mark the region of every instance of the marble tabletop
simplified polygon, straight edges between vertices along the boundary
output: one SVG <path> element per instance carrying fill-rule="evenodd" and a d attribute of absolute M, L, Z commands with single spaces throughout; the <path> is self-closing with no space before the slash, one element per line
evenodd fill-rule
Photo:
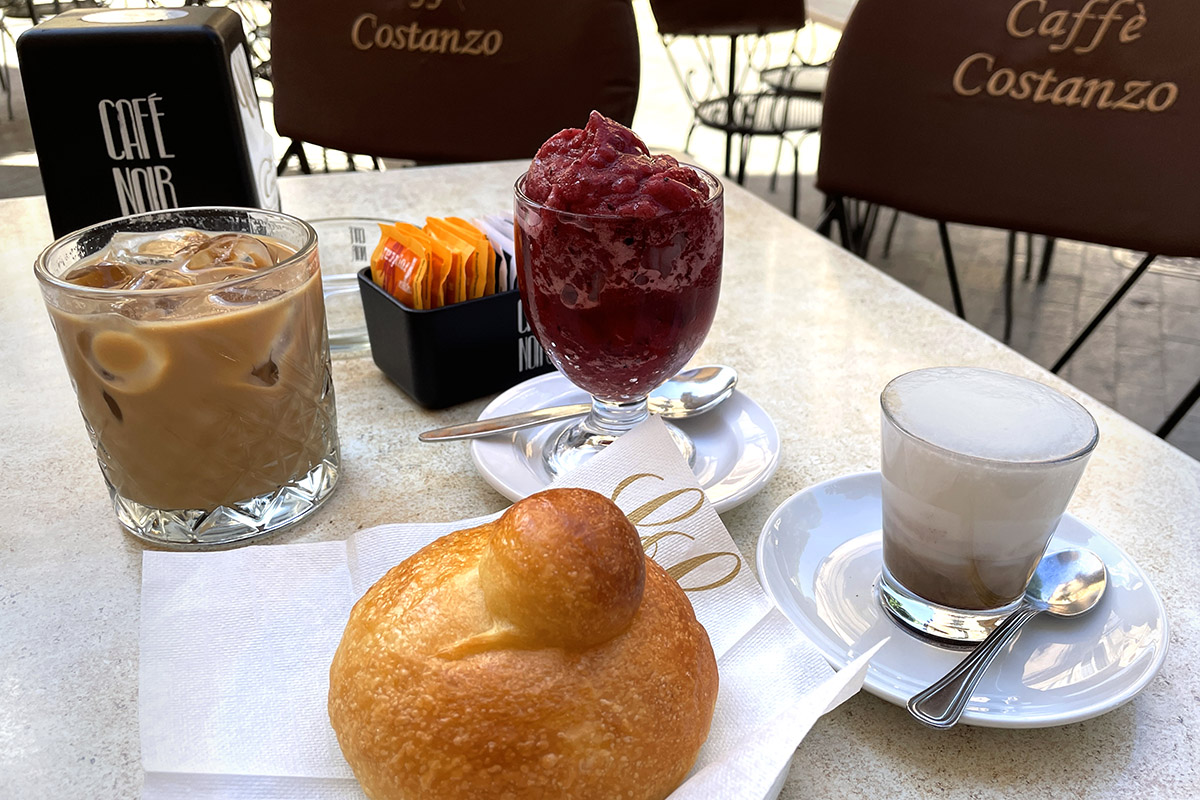
<path fill-rule="evenodd" d="M 694 362 L 733 364 L 742 375 L 741 387 L 773 416 L 782 438 L 782 466 L 760 495 L 721 516 L 750 564 L 761 527 L 771 511 L 793 493 L 820 480 L 878 467 L 880 389 L 892 376 L 934 364 L 970 364 L 1002 369 L 1056 385 L 1084 403 L 1098 419 L 1103 437 L 1070 508 L 1121 546 L 1152 576 L 1168 608 L 1172 636 L 1162 673 L 1134 701 L 1091 721 L 1051 729 L 1003 730 L 963 726 L 944 732 L 923 728 L 902 709 L 863 692 L 820 721 L 800 747 L 782 797 L 1031 797 L 1200 797 L 1200 605 L 1194 590 L 1200 583 L 1200 464 L 737 187 L 728 187 L 726 257 L 721 300 L 713 328 Z M 0 399 L 9 412 L 4 428 L 0 531 L 0 798 L 128 798 L 140 794 L 137 668 L 141 545 L 116 524 L 32 271 L 32 259 L 52 238 L 43 198 L 0 200 L 0 367 Z M 508 502 L 475 474 L 466 443 L 431 446 L 416 442 L 417 430 L 476 418 L 486 398 L 436 413 L 419 408 L 381 374 L 368 356 L 335 358 L 334 367 L 344 471 L 337 492 L 317 515 L 267 542 L 286 543 L 335 539 L 380 523 L 453 520 L 501 510 Z M 506 163 L 288 178 L 281 182 L 285 211 L 307 218 L 353 215 L 419 220 L 427 215 L 480 215 L 510 209 L 511 186 L 523 165 Z"/>

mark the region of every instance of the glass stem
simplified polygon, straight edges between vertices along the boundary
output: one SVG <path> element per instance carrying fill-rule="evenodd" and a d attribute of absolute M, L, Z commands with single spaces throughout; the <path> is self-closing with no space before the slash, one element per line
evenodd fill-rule
<path fill-rule="evenodd" d="M 627 402 L 611 402 L 592 396 L 592 410 L 583 424 L 590 432 L 618 436 L 645 420 L 649 415 L 646 396 Z"/>

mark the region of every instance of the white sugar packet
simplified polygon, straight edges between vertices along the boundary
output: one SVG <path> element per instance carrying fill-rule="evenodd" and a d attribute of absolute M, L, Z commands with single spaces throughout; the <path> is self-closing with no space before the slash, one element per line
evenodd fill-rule
<path fill-rule="evenodd" d="M 252 547 L 213 553 L 144 552 L 139 675 L 139 707 L 145 800 L 335 800 L 364 798 L 342 756 L 327 717 L 328 669 L 352 605 L 387 570 L 435 538 L 482 521 L 478 519 L 441 524 L 387 525 L 355 533 L 347 541 Z M 658 419 L 651 419 L 556 485 L 588 487 L 612 498 L 636 523 L 649 554 L 681 582 L 710 636 L 719 665 L 720 689 L 711 732 L 688 781 L 671 795 L 673 800 L 762 800 L 777 793 L 793 752 L 816 719 L 860 689 L 870 652 L 835 675 L 817 650 L 773 607 Z"/>

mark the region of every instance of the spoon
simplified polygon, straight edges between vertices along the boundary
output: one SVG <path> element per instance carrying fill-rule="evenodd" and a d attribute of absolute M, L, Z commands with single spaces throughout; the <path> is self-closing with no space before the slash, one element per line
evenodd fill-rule
<path fill-rule="evenodd" d="M 696 416 L 711 410 L 731 396 L 738 379 L 736 371 L 732 367 L 713 365 L 694 368 L 680 373 L 663 383 L 648 400 L 649 411 L 667 419 L 683 419 Z M 578 403 L 486 419 L 429 430 L 417 435 L 420 441 L 446 441 L 487 437 L 519 429 L 584 415 L 591 410 L 591 403 Z"/>
<path fill-rule="evenodd" d="M 955 725 L 965 709 L 973 690 L 993 660 L 1029 620 L 1043 612 L 1062 617 L 1072 617 L 1085 613 L 1095 606 L 1105 591 L 1107 580 L 1106 568 L 1102 560 L 1090 550 L 1076 549 L 1047 554 L 1040 562 L 1026 590 L 1022 604 L 1002 622 L 960 663 L 934 684 L 912 697 L 907 704 L 909 712 L 920 721 L 933 727 L 945 729 Z"/>

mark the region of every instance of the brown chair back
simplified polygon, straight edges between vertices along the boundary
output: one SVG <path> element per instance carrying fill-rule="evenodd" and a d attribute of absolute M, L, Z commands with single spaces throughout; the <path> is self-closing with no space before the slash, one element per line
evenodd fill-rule
<path fill-rule="evenodd" d="M 631 123 L 638 97 L 640 66 L 637 32 L 630 0 L 365 0 L 351 4 L 326 0 L 274 0 L 272 24 L 272 69 L 276 128 L 283 136 L 343 151 L 432 162 L 449 162 L 531 157 L 543 141 L 564 127 L 582 127 L 593 108 L 625 124 Z"/>
<path fill-rule="evenodd" d="M 1044 234 L 1169 255 L 1200 256 L 1200 62 L 1194 45 L 1200 28 L 1200 6 L 1194 3 L 1141 0 L 858 0 L 833 61 L 825 96 L 817 187 L 826 193 L 867 200 L 934 219 Z"/>
<path fill-rule="evenodd" d="M 764 34 L 803 28 L 807 20 L 803 0 L 651 0 L 650 4 L 656 20 L 659 33 L 665 35 L 727 35 Z"/>

